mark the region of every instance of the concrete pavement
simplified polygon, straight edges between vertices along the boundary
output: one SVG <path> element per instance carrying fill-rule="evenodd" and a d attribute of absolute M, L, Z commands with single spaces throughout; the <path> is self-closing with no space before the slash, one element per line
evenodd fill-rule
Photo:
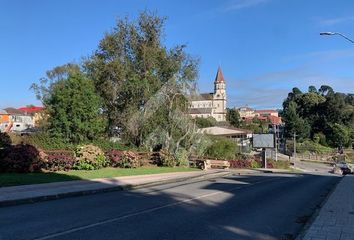
<path fill-rule="evenodd" d="M 337 186 L 321 209 L 318 215 L 307 231 L 305 232 L 304 236 L 299 237 L 299 239 L 308 240 L 354 240 L 354 175 L 346 175 Z"/>
<path fill-rule="evenodd" d="M 232 174 L 231 172 L 222 170 L 210 170 L 208 171 L 181 172 L 132 176 L 109 178 L 104 178 L 88 180 L 81 180 L 62 182 L 26 185 L 0 188 L 0 206 L 4 206 L 48 200 L 66 197 L 90 194 L 109 191 L 129 189 L 166 183 L 184 181 L 190 179 L 194 179 L 194 180 L 226 176 Z M 248 172 L 241 170 L 237 172 Z"/>

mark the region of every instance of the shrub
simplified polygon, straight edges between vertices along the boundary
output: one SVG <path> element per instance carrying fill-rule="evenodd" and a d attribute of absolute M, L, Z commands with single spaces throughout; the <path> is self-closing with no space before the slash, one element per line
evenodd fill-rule
<path fill-rule="evenodd" d="M 251 162 L 247 160 L 229 160 L 230 166 L 230 168 L 251 168 Z"/>
<path fill-rule="evenodd" d="M 188 155 L 189 155 L 187 150 L 183 148 L 180 148 L 177 152 L 176 157 L 178 167 L 179 166 L 188 167 L 189 165 L 189 160 Z"/>
<path fill-rule="evenodd" d="M 19 144 L 17 145 L 9 146 L 2 151 L 0 163 L 0 171 L 5 172 L 17 172 L 21 173 L 34 172 L 39 172 L 43 166 L 43 161 L 41 160 L 39 152 L 36 147 L 26 144 Z"/>
<path fill-rule="evenodd" d="M 105 154 L 106 157 L 109 162 L 109 165 L 113 167 L 120 167 L 123 155 L 124 155 L 124 152 L 119 150 L 113 149 L 112 150 L 106 151 Z"/>
<path fill-rule="evenodd" d="M 45 169 L 49 171 L 67 171 L 73 169 L 74 165 L 76 162 L 76 160 L 74 156 L 65 152 L 59 152 L 55 153 L 49 154 L 48 155 L 46 159 L 46 164 Z"/>
<path fill-rule="evenodd" d="M 267 162 L 267 166 L 269 163 L 271 167 L 269 168 L 273 167 L 271 168 L 284 169 L 289 169 L 290 167 L 290 163 L 289 161 L 277 160 L 279 161 L 269 160 Z"/>
<path fill-rule="evenodd" d="M 12 143 L 10 136 L 9 137 L 8 133 L 1 133 L 0 131 L 0 148 L 4 148 L 10 146 Z"/>
<path fill-rule="evenodd" d="M 67 143 L 63 140 L 59 138 L 55 138 L 51 137 L 48 133 L 42 132 L 31 135 L 28 135 L 22 136 L 15 134 L 10 134 L 11 140 L 12 140 L 14 144 L 18 144 L 23 143 L 33 145 L 39 148 L 46 150 L 53 150 L 57 149 L 66 150 L 73 150 L 75 149 L 75 145 L 70 143 Z"/>
<path fill-rule="evenodd" d="M 261 168 L 262 166 L 262 165 L 261 161 L 252 160 L 251 163 L 251 168 Z"/>
<path fill-rule="evenodd" d="M 80 170 L 93 170 L 102 168 L 108 165 L 107 164 L 107 163 L 104 153 L 99 147 L 92 145 L 84 145 L 77 147 L 77 148 L 75 152 L 77 162 L 74 164 L 73 169 Z"/>
<path fill-rule="evenodd" d="M 93 142 L 92 143 L 92 144 L 99 147 L 104 150 L 118 150 L 125 151 L 130 149 L 134 149 L 134 147 L 133 146 L 129 146 L 122 144 L 124 143 L 118 142 L 114 142 L 108 139 L 102 138 L 91 141 Z"/>
<path fill-rule="evenodd" d="M 158 165 L 162 166 L 171 167 L 175 167 L 177 165 L 177 161 L 173 155 L 167 150 L 166 149 L 162 149 L 160 152 L 160 161 Z"/>
<path fill-rule="evenodd" d="M 120 164 L 119 166 L 123 168 L 135 168 L 140 166 L 141 165 L 137 155 L 133 152 L 129 151 L 124 151 L 121 159 Z"/>
<path fill-rule="evenodd" d="M 212 143 L 206 150 L 206 154 L 204 154 L 208 157 L 219 159 L 234 159 L 235 157 L 237 147 L 235 142 L 229 139 L 224 138 L 220 137 L 214 137 L 210 139 L 212 139 Z"/>

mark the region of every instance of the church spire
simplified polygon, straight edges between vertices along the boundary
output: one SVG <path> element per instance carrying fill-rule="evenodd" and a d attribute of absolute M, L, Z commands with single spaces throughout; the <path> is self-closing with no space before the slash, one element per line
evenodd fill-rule
<path fill-rule="evenodd" d="M 215 84 L 218 83 L 225 83 L 224 77 L 220 66 L 219 65 L 216 77 L 214 82 Z"/>

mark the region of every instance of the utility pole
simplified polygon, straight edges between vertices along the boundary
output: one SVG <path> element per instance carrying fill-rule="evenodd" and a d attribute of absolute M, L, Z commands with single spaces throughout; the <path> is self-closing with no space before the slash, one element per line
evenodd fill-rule
<path fill-rule="evenodd" d="M 273 127 L 273 131 L 275 135 L 275 161 L 278 161 L 277 146 L 278 146 L 277 141 L 278 141 L 277 132 L 277 127 L 274 123 Z"/>
<path fill-rule="evenodd" d="M 296 154 L 296 132 L 294 132 L 293 137 L 293 145 L 294 143 L 293 151 L 294 165 L 295 168 Z"/>

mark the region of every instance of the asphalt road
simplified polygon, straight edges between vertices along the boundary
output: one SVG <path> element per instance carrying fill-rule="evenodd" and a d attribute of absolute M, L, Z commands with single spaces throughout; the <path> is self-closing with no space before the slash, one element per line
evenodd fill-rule
<path fill-rule="evenodd" d="M 15 239 L 87 239 L 118 239 L 122 240 L 129 239 L 245 239 L 278 239 L 289 240 L 294 238 L 302 228 L 305 221 L 311 215 L 340 178 L 333 175 L 322 176 L 299 174 L 261 174 L 246 176 L 235 176 L 198 182 L 188 182 L 164 185 L 137 190 L 105 193 L 81 197 L 76 197 L 39 203 L 0 208 L 0 240 Z"/>

